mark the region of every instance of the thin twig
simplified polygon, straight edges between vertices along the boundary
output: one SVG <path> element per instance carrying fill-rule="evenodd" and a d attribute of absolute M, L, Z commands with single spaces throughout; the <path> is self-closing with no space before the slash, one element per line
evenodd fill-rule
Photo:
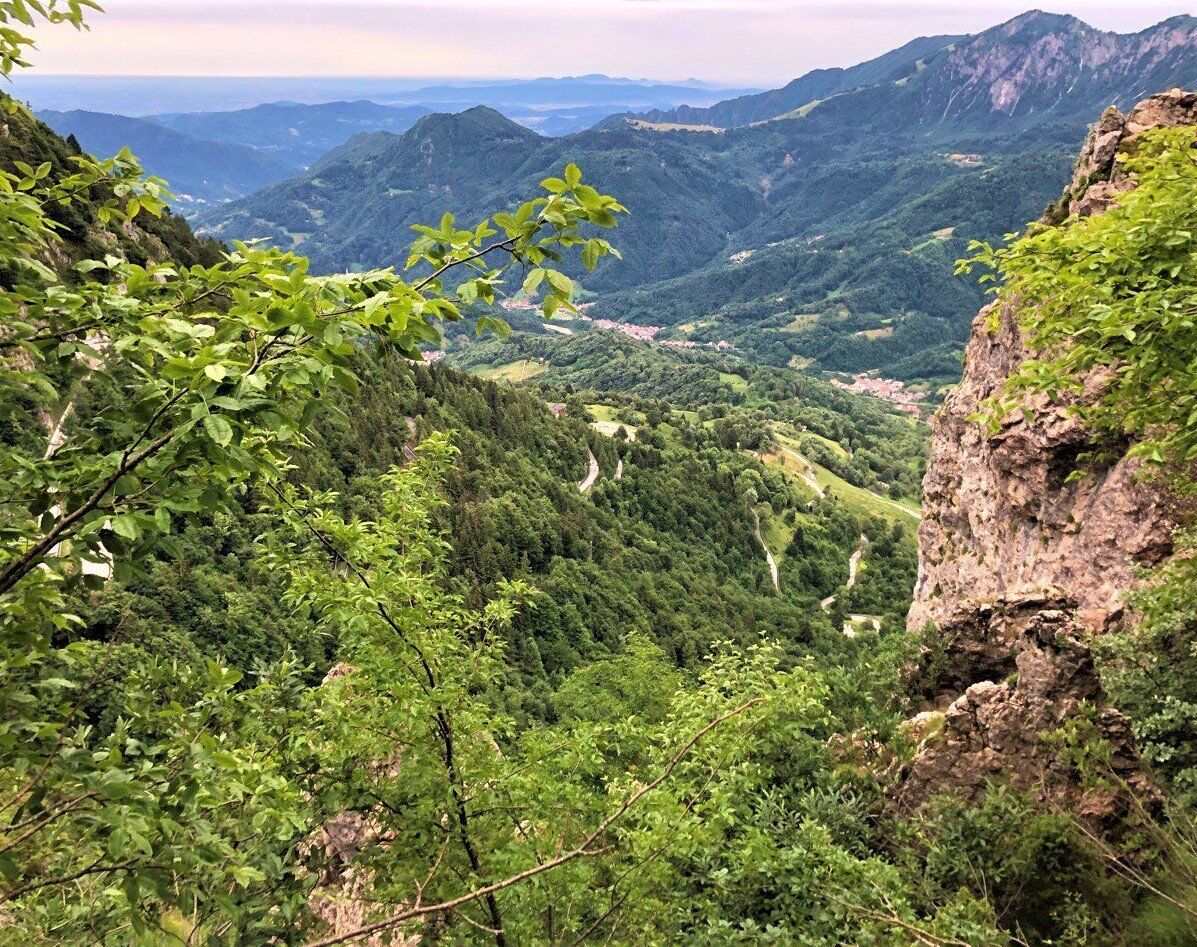
<path fill-rule="evenodd" d="M 601 822 L 577 847 L 554 858 L 504 879 L 445 902 L 404 910 L 384 919 L 361 927 L 347 933 L 309 943 L 306 947 L 329 947 L 388 929 L 414 918 L 453 910 L 462 905 L 498 892 L 581 857 L 594 854 L 591 846 L 644 796 L 657 788 L 670 777 L 682 760 L 702 738 L 728 720 L 737 716 L 764 699 L 758 695 L 707 724 L 686 742 L 675 754 L 657 777 L 630 795 L 617 810 Z"/>

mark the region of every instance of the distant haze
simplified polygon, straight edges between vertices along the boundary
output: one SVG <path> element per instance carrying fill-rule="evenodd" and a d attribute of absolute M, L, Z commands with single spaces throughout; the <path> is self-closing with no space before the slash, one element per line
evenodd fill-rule
<path fill-rule="evenodd" d="M 918 35 L 976 32 L 1035 6 L 1053 12 L 1072 13 L 1096 27 L 1120 32 L 1135 31 L 1174 14 L 1197 12 L 1195 4 L 1116 0 L 1077 0 L 1073 3 L 921 0 L 482 0 L 105 0 L 106 14 L 92 14 L 90 35 L 61 28 L 41 30 L 34 62 L 39 72 L 69 75 L 246 76 L 526 77 L 597 72 L 676 81 L 690 76 L 736 85 L 775 86 L 813 68 L 849 65 L 872 57 Z"/>

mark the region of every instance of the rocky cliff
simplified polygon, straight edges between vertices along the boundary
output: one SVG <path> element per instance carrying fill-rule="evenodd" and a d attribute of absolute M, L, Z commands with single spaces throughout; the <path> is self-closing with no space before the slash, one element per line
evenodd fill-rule
<path fill-rule="evenodd" d="M 1101 821 L 1116 816 L 1122 802 L 1115 793 L 1086 792 L 1052 740 L 1044 737 L 1082 718 L 1112 745 L 1114 769 L 1142 793 L 1151 793 L 1125 719 L 1107 705 L 1089 648 L 1091 639 L 1126 619 L 1124 603 L 1142 568 L 1159 564 L 1172 553 L 1171 538 L 1182 514 L 1159 480 L 1144 479 L 1127 443 L 1098 443 L 1073 409 L 1102 390 L 1105 372 L 1094 372 L 1071 402 L 1036 396 L 1004 417 L 993 434 L 973 418 L 1027 356 L 1015 305 L 994 304 L 977 315 L 962 380 L 934 419 L 930 463 L 924 484 L 926 516 L 920 529 L 920 571 L 908 627 L 927 636 L 914 686 L 943 726 L 922 743 L 895 796 L 898 808 L 917 808 L 936 792 L 978 793 L 994 777 L 1073 806 Z M 1075 214 L 1102 213 L 1117 192 L 1134 186 L 1121 172 L 1114 158 L 1148 127 L 1197 124 L 1197 94 L 1174 91 L 1146 99 L 1125 116 L 1111 107 L 1091 131 L 1062 206 Z"/>
<path fill-rule="evenodd" d="M 1119 100 L 1125 105 L 1166 81 L 1184 81 L 1192 75 L 1191 61 L 1197 45 L 1197 17 L 1178 15 L 1132 35 L 1100 31 L 1072 16 L 1030 11 L 958 45 L 944 55 L 938 74 L 932 78 L 928 105 L 943 106 L 945 116 L 988 115 L 1026 116 L 1063 108 L 1065 112 Z"/>

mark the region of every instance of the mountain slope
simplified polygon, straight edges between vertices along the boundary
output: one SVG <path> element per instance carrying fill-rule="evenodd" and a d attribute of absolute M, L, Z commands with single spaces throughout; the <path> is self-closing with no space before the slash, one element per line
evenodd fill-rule
<path fill-rule="evenodd" d="M 167 128 L 146 120 L 98 112 L 80 111 L 61 112 L 45 111 L 37 115 L 63 136 L 74 135 L 86 150 L 101 157 L 109 157 L 127 146 L 137 155 L 148 172 L 166 179 L 175 195 L 174 206 L 185 213 L 250 193 L 294 174 L 298 167 L 293 163 L 261 153 L 243 145 L 204 140 Z"/>
<path fill-rule="evenodd" d="M 559 140 L 535 136 L 487 108 L 424 119 L 402 137 L 384 134 L 353 140 L 302 176 L 208 214 L 203 225 L 220 238 L 265 237 L 303 250 L 322 269 L 394 262 L 410 240 L 410 224 L 437 219 L 445 208 L 466 220 L 501 209 L 574 160 L 596 186 L 619 197 L 632 213 L 618 235 L 624 261 L 581 276 L 586 289 L 603 295 L 600 314 L 673 328 L 701 341 L 730 340 L 762 361 L 844 371 L 885 370 L 934 383 L 952 379 L 978 291 L 952 275 L 952 263 L 971 239 L 998 240 L 1056 197 L 1095 102 L 1130 99 L 1144 82 L 1197 84 L 1197 18 L 1179 17 L 1130 36 L 1102 33 L 1072 18 L 1032 13 L 943 48 L 934 37 L 837 76 L 816 76 L 811 83 L 871 80 L 892 67 L 901 77 L 837 93 L 773 120 L 711 132 L 669 129 L 622 117 Z"/>
<path fill-rule="evenodd" d="M 1073 16 L 1030 11 L 972 37 L 922 37 L 877 59 L 845 70 L 817 70 L 780 89 L 726 101 L 705 109 L 675 109 L 636 117 L 652 121 L 733 127 L 779 118 L 806 118 L 818 124 L 880 125 L 886 127 L 943 126 L 990 131 L 1058 120 L 1085 121 L 1111 103 L 1127 108 L 1150 90 L 1197 84 L 1197 17 L 1176 16 L 1132 35 L 1099 31 Z"/>
<path fill-rule="evenodd" d="M 199 264 L 211 267 L 220 257 L 220 246 L 212 241 L 198 239 L 183 218 L 168 212 L 159 217 L 142 213 L 124 227 L 100 222 L 94 201 L 101 195 L 93 194 L 77 198 L 69 205 L 50 205 L 48 215 L 58 225 L 62 242 L 58 249 L 63 256 L 53 261 L 55 265 L 90 258 L 100 258 L 115 251 L 135 263 L 171 261 L 184 266 Z M 5 96 L 0 96 L 0 106 L 6 110 L 0 138 L 0 166 L 12 167 L 17 160 L 34 167 L 49 163 L 51 177 L 62 177 L 76 169 L 71 159 L 80 153 L 75 144 L 64 140 L 51 127 Z"/>
<path fill-rule="evenodd" d="M 849 123 L 875 128 L 922 127 L 966 129 L 977 131 L 1012 130 L 1054 122 L 1086 122 L 1110 103 L 1130 107 L 1146 89 L 1197 86 L 1197 17 L 1178 16 L 1131 35 L 1099 31 L 1074 17 L 1032 11 L 940 51 L 909 77 L 827 98 L 802 116 L 808 122 L 831 127 Z"/>
<path fill-rule="evenodd" d="M 514 199 L 534 190 L 540 180 L 574 160 L 586 169 L 587 177 L 634 203 L 632 224 L 621 228 L 620 242 L 626 256 L 611 276 L 636 283 L 670 271 L 697 265 L 724 247 L 728 233 L 744 225 L 759 210 L 760 202 L 747 183 L 728 176 L 722 167 L 691 148 L 686 140 L 638 133 L 631 129 L 605 133 L 589 132 L 557 140 L 542 137 L 488 108 L 478 107 L 456 115 L 429 115 L 401 137 L 383 133 L 355 138 L 317 163 L 308 173 L 206 216 L 205 231 L 221 237 L 263 236 L 302 248 L 320 268 L 335 269 L 394 260 L 411 240 L 410 224 L 438 219 L 446 209 L 466 219 L 507 206 Z"/>
<path fill-rule="evenodd" d="M 710 107 L 702 108 L 683 105 L 669 110 L 657 110 L 635 116 L 649 122 L 700 125 L 730 128 L 769 120 L 803 107 L 828 95 L 886 80 L 898 79 L 915 69 L 921 60 L 960 39 L 962 37 L 945 35 L 918 38 L 877 58 L 846 69 L 836 68 L 814 70 L 776 90 L 726 100 Z"/>
<path fill-rule="evenodd" d="M 380 105 L 370 101 L 353 101 L 316 104 L 274 102 L 236 111 L 180 113 L 151 116 L 152 120 L 194 137 L 250 147 L 296 166 L 306 166 L 359 133 L 383 131 L 404 132 L 423 116 L 431 113 L 431 109 L 420 105 L 396 106 Z"/>
<path fill-rule="evenodd" d="M 385 132 L 358 135 L 329 154 L 298 178 L 277 184 L 205 218 L 206 231 L 218 236 L 258 236 L 302 248 L 321 268 L 334 269 L 393 261 L 411 240 L 410 224 L 438 217 L 445 211 L 466 213 L 480 203 L 495 179 L 508 180 L 535 151 L 541 137 L 489 108 L 478 107 L 456 115 L 428 115 L 401 137 Z"/>

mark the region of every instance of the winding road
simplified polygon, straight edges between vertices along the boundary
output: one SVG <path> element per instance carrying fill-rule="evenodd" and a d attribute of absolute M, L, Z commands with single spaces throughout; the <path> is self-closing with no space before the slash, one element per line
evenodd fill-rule
<path fill-rule="evenodd" d="M 592 451 L 588 450 L 589 460 L 589 470 L 586 478 L 578 484 L 578 488 L 581 493 L 586 493 L 590 491 L 598 477 L 599 473 L 599 466 L 596 458 Z"/>
<path fill-rule="evenodd" d="M 755 531 L 755 536 L 765 553 L 772 580 L 775 590 L 780 591 L 779 576 L 779 569 L 775 557 L 766 544 L 763 538 L 759 515 L 754 509 Z"/>
<path fill-rule="evenodd" d="M 844 589 L 851 589 L 856 583 L 860 563 L 868 543 L 867 537 L 862 533 L 860 537 L 858 546 L 856 550 L 851 556 L 849 560 L 849 577 Z"/>
<path fill-rule="evenodd" d="M 825 497 L 825 488 L 813 477 L 813 468 L 808 460 L 802 455 L 796 451 L 784 445 L 781 445 L 783 451 L 788 454 L 802 465 L 804 469 L 796 473 L 817 495 L 821 499 Z"/>
<path fill-rule="evenodd" d="M 849 558 L 849 574 L 848 579 L 844 587 L 845 591 L 853 588 L 856 583 L 860 564 L 868 543 L 867 536 L 862 533 L 857 548 Z M 820 604 L 825 612 L 829 613 L 836 600 L 836 596 L 833 595 L 821 600 Z"/>

